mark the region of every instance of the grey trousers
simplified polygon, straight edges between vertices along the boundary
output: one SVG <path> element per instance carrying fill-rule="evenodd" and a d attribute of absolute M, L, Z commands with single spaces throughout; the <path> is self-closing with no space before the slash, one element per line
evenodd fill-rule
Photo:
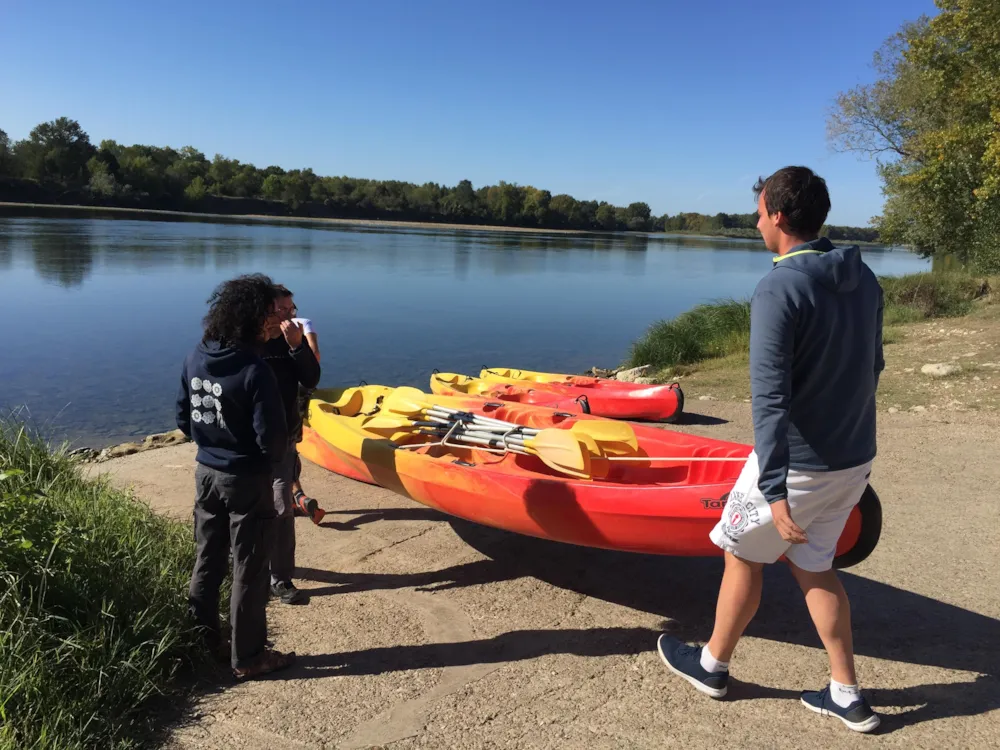
<path fill-rule="evenodd" d="M 196 494 L 194 517 L 197 556 L 189 588 L 189 613 L 204 630 L 210 646 L 220 641 L 219 606 L 219 590 L 228 567 L 228 552 L 232 550 L 233 582 L 230 609 L 232 640 L 231 664 L 235 669 L 249 666 L 264 650 L 267 637 L 266 608 L 269 597 L 267 574 L 268 555 L 275 512 L 272 500 L 270 475 L 243 476 L 224 473 L 199 464 L 195 472 Z"/>
<path fill-rule="evenodd" d="M 295 552 L 296 546 L 292 486 L 294 481 L 297 457 L 296 444 L 290 443 L 284 459 L 273 467 L 273 506 L 276 515 L 270 551 L 270 581 L 272 585 L 280 583 L 291 583 L 295 567 Z"/>

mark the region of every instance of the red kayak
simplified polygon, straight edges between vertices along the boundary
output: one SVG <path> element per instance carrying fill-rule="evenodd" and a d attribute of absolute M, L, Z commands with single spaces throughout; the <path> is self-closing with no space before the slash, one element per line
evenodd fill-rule
<path fill-rule="evenodd" d="M 655 385 L 622 382 L 615 379 L 539 372 L 506 368 L 485 368 L 480 373 L 480 378 L 488 382 L 509 384 L 522 388 L 537 388 L 553 395 L 571 399 L 585 397 L 585 409 L 588 413 L 609 418 L 669 422 L 676 422 L 683 412 L 684 396 L 678 383 Z"/>
<path fill-rule="evenodd" d="M 721 552 L 709 539 L 710 530 L 718 520 L 751 446 L 631 424 L 638 447 L 633 456 L 670 458 L 668 461 L 605 461 L 603 477 L 579 478 L 561 473 L 535 455 L 490 452 L 473 446 L 428 444 L 437 438 L 415 432 L 409 425 L 376 432 L 376 419 L 397 419 L 384 404 L 395 389 L 379 386 L 315 393 L 299 451 L 306 459 L 337 473 L 386 488 L 445 513 L 499 529 L 571 544 L 632 552 L 682 556 L 721 556 Z M 603 418 L 469 396 L 455 397 L 423 394 L 426 402 L 527 427 L 573 431 L 573 424 L 588 422 L 622 425 Z M 836 567 L 854 565 L 872 553 L 881 529 L 881 511 L 877 496 L 869 486 L 861 503 L 854 509 L 837 545 Z M 735 460 L 708 462 L 703 458 L 731 458 Z"/>

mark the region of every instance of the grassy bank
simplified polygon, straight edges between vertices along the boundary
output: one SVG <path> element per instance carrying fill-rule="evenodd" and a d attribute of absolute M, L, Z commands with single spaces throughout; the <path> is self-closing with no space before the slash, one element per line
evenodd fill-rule
<path fill-rule="evenodd" d="M 750 301 L 729 299 L 698 306 L 673 319 L 655 322 L 641 338 L 632 345 L 627 366 L 651 365 L 658 370 L 732 356 L 746 356 L 749 347 Z M 923 273 L 897 277 L 881 277 L 879 281 L 884 291 L 886 305 L 884 317 L 888 340 L 893 335 L 892 326 L 935 318 L 957 317 L 969 313 L 976 301 L 988 295 L 991 286 L 996 286 L 1000 280 L 957 273 Z"/>
<path fill-rule="evenodd" d="M 85 480 L 71 457 L 53 451 L 15 422 L 0 423 L 0 748 L 63 748 L 148 746 L 153 728 L 146 714 L 153 698 L 169 694 L 181 670 L 208 659 L 186 619 L 186 588 L 195 553 L 190 526 L 156 516 L 146 507 L 102 481 Z"/>

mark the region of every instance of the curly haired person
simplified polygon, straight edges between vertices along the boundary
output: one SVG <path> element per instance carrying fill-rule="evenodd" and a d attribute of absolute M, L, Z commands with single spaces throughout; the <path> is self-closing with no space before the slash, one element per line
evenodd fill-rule
<path fill-rule="evenodd" d="M 237 680 L 256 677 L 291 665 L 295 653 L 284 654 L 268 647 L 266 613 L 269 591 L 269 555 L 276 515 L 272 490 L 273 469 L 287 458 L 289 433 L 276 375 L 260 355 L 268 331 L 277 317 L 277 291 L 267 275 L 243 275 L 218 285 L 210 298 L 202 339 L 184 360 L 176 405 L 176 425 L 197 445 L 195 481 L 194 525 L 197 554 L 189 589 L 189 612 L 204 632 L 209 648 L 221 649 L 225 644 L 218 617 L 219 592 L 232 551 L 233 581 L 230 608 L 231 642 L 229 649 L 232 669 Z"/>

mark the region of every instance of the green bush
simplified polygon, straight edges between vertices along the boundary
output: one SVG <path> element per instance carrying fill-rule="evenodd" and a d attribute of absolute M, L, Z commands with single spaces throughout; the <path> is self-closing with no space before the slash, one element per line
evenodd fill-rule
<path fill-rule="evenodd" d="M 131 747 L 149 738 L 150 724 L 146 712 L 151 698 L 173 692 L 180 669 L 204 662 L 207 656 L 186 615 L 187 584 L 195 555 L 191 526 L 160 517 L 126 493 L 112 489 L 105 481 L 84 480 L 75 462 L 61 451 L 53 451 L 21 425 L 0 423 L 0 748 Z"/>
<path fill-rule="evenodd" d="M 688 364 L 715 357 L 719 357 L 746 350 L 749 345 L 750 315 L 750 301 L 725 300 L 720 302 L 700 305 L 672 320 L 660 321 L 654 324 L 641 339 L 633 344 L 629 360 L 629 367 L 650 364 L 658 368 L 682 364 Z"/>
<path fill-rule="evenodd" d="M 961 316 L 971 311 L 974 300 L 990 292 L 989 280 L 960 272 L 932 272 L 898 277 L 881 277 L 879 280 L 884 292 L 887 318 L 892 317 L 897 323 L 929 318 Z"/>

